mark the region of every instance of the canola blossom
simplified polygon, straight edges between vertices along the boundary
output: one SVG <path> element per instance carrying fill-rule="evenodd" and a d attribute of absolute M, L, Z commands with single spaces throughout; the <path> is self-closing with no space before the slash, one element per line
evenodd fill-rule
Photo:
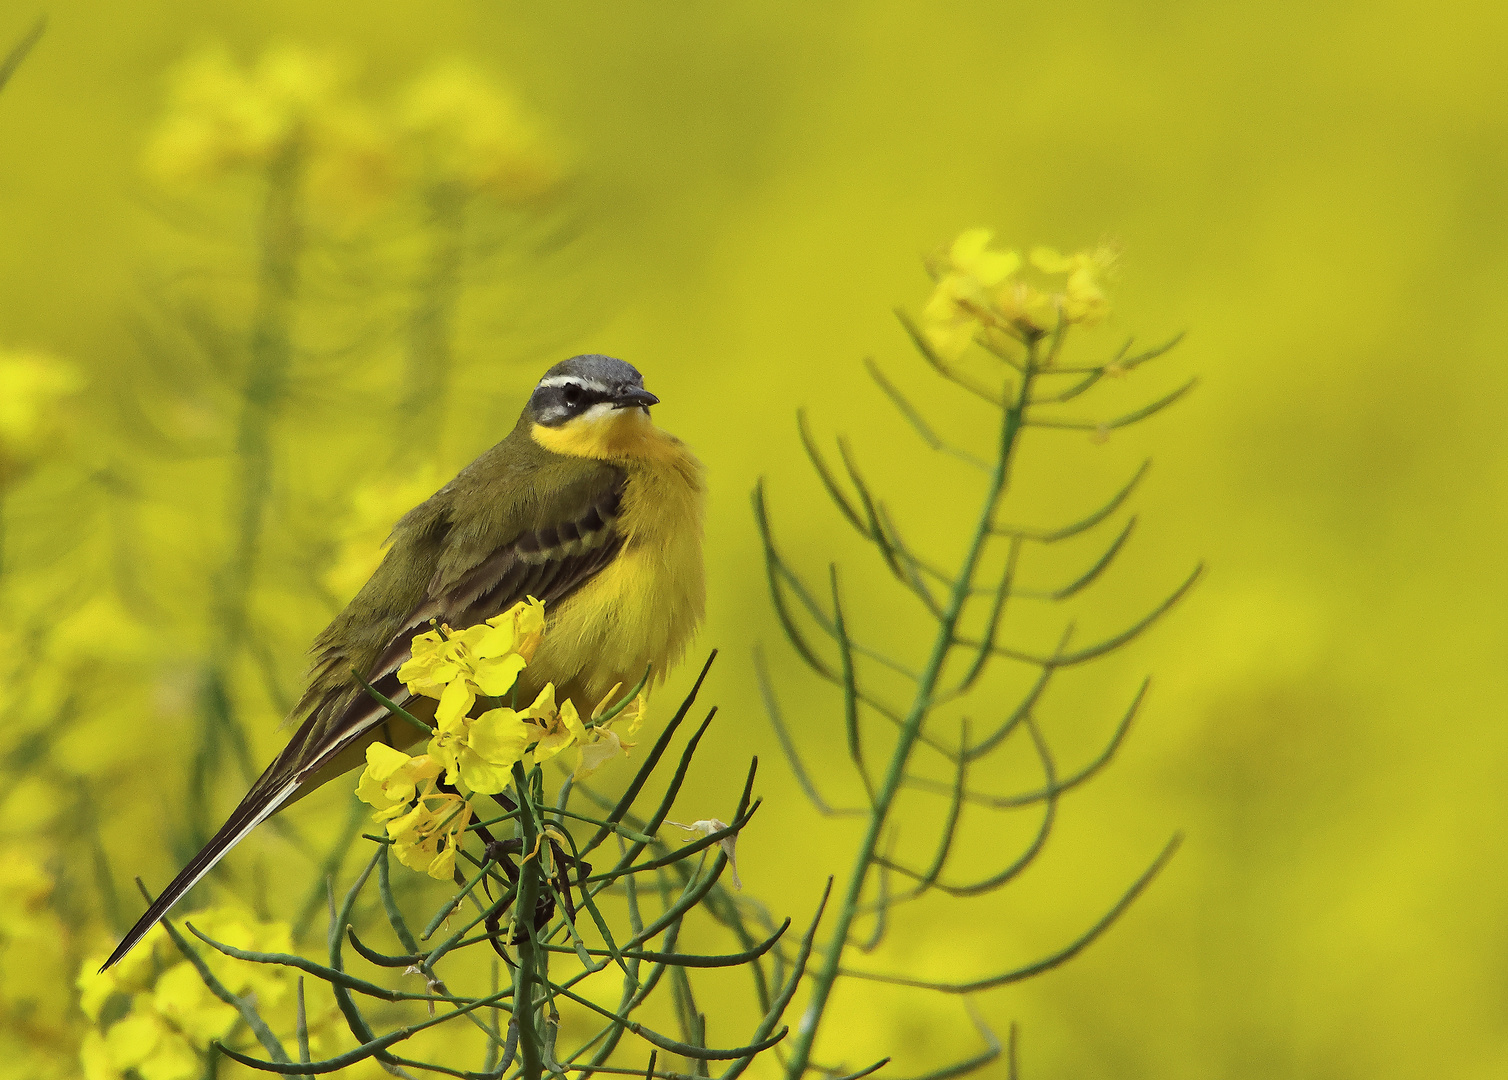
<path fill-rule="evenodd" d="M 1069 325 L 1093 326 L 1103 321 L 1111 311 L 1105 284 L 1114 274 L 1117 250 L 1107 245 L 1067 255 L 1045 247 L 1034 248 L 1024 262 L 1017 252 L 992 250 L 993 232 L 976 227 L 960 234 L 943 257 L 932 265 L 936 285 L 922 313 L 922 331 L 930 347 L 942 358 L 950 360 L 960 357 L 982 333 L 999 332 L 1017 339 L 1034 338 Z"/>
<path fill-rule="evenodd" d="M 269 50 L 249 67 L 240 65 L 223 49 L 212 49 L 181 65 L 172 81 L 169 107 L 143 154 L 143 170 L 159 183 L 179 188 L 202 185 L 236 172 L 286 169 L 296 163 L 308 170 L 311 190 L 325 206 L 346 213 L 381 200 L 395 184 L 396 153 L 376 117 L 349 94 L 347 72 L 337 58 L 307 49 L 287 47 Z"/>
<path fill-rule="evenodd" d="M 538 128 L 514 98 L 472 65 L 454 61 L 440 65 L 411 83 L 396 105 L 396 124 L 403 143 L 427 184 L 452 186 L 462 193 L 486 195 L 503 204 L 515 204 L 539 197 L 560 183 L 562 168 Z"/>
<path fill-rule="evenodd" d="M 444 766 L 429 754 L 413 757 L 377 741 L 367 748 L 367 765 L 358 782 L 357 796 L 375 808 L 374 820 L 385 823 L 395 856 L 406 866 L 445 881 L 453 874 L 456 848 L 472 816 L 470 802 L 453 791 L 443 791 L 437 786 Z"/>
<path fill-rule="evenodd" d="M 413 693 L 438 699 L 436 718 L 442 728 L 469 713 L 479 695 L 500 697 L 508 692 L 537 649 L 544 630 L 543 604 L 535 600 L 520 602 L 501 615 L 457 632 L 444 627 L 414 637 L 411 658 L 398 670 L 398 678 Z"/>
<path fill-rule="evenodd" d="M 213 1041 L 228 1041 L 235 1047 L 249 1041 L 244 1028 L 236 1038 L 240 1017 L 235 1007 L 217 998 L 160 924 L 114 968 L 98 971 L 103 955 L 86 958 L 76 982 L 80 1008 L 88 1024 L 80 1054 L 85 1080 L 115 1080 L 132 1074 L 146 1080 L 187 1080 L 205 1075 L 205 1056 Z M 236 996 L 255 999 L 259 1013 L 277 1035 L 291 1038 L 297 1025 L 296 976 L 289 967 L 241 963 L 205 945 L 196 950 L 215 978 Z M 292 930 L 287 922 L 261 921 L 238 907 L 224 906 L 192 913 L 184 920 L 213 940 L 241 949 L 292 953 Z M 325 1029 L 334 1012 L 309 1017 L 310 1048 L 326 1045 Z"/>
<path fill-rule="evenodd" d="M 383 823 L 400 863 L 443 880 L 453 876 L 457 850 L 473 818 L 472 795 L 501 793 L 512 782 L 514 764 L 539 765 L 574 750 L 573 779 L 582 779 L 634 746 L 611 726 L 621 722 L 630 737 L 642 726 L 646 705 L 642 692 L 611 717 L 606 717 L 620 687 L 615 684 L 584 723 L 574 701 L 558 701 L 554 684 L 547 683 L 528 707 L 497 706 L 473 715 L 479 698 L 495 700 L 508 696 L 540 645 L 545 629 L 543 604 L 531 598 L 480 624 L 457 631 L 444 625 L 413 638 L 411 658 L 400 667 L 398 676 L 412 694 L 437 700 L 434 732 L 422 754 L 412 756 L 380 742 L 370 745 L 356 795 L 374 808 L 373 820 Z"/>
<path fill-rule="evenodd" d="M 46 451 L 62 427 L 62 403 L 85 387 L 83 378 L 74 366 L 40 353 L 29 351 L 0 350 L 0 385 L 7 389 L 0 397 L 0 489 L 22 477 Z"/>

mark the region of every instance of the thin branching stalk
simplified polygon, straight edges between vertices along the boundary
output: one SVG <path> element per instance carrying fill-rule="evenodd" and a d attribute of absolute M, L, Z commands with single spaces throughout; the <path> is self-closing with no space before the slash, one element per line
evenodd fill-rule
<path fill-rule="evenodd" d="M 1103 421 L 1061 416 L 1053 409 L 1081 398 L 1109 375 L 1120 375 L 1168 351 L 1179 339 L 1132 356 L 1130 340 L 1105 363 L 1082 368 L 1059 363 L 1071 318 L 1060 311 L 1057 325 L 1045 331 L 999 310 L 959 299 L 955 304 L 973 320 L 975 341 L 1006 366 L 996 386 L 934 350 L 929 334 L 901 311 L 901 323 L 925 362 L 941 377 L 999 410 L 994 454 L 988 462 L 942 438 L 920 411 L 871 360 L 869 374 L 927 446 L 986 474 L 957 569 L 947 569 L 908 544 L 844 439 L 837 442 L 842 474 L 830 467 L 804 413 L 797 413 L 800 439 L 813 468 L 842 518 L 875 548 L 889 575 L 920 602 L 933 627 L 923 663 L 914 669 L 870 648 L 842 604 L 836 566 L 829 567 L 830 614 L 776 547 L 763 483 L 754 492 L 755 517 L 764 548 L 769 587 L 781 628 L 804 663 L 843 695 L 842 721 L 847 748 L 869 805 L 835 808 L 819 792 L 780 710 L 761 654 L 755 664 L 771 723 L 801 787 L 820 814 L 866 816 L 866 829 L 839 892 L 835 915 L 809 981 L 810 999 L 784 1065 L 787 1080 L 798 1080 L 808 1071 L 835 1072 L 811 1057 L 838 978 L 857 977 L 945 993 L 966 993 L 1016 982 L 1067 961 L 1107 929 L 1151 881 L 1179 844 L 1175 838 L 1107 912 L 1075 941 L 1029 965 L 955 984 L 859 971 L 844 962 L 850 947 L 872 953 L 885 937 L 891 907 L 937 893 L 955 897 L 979 896 L 1005 886 L 1035 861 L 1051 833 L 1061 796 L 1094 776 L 1118 750 L 1145 692 L 1145 684 L 1097 758 L 1062 777 L 1035 715 L 1055 674 L 1123 648 L 1160 619 L 1200 577 L 1199 567 L 1140 619 L 1102 640 L 1074 648 L 1071 621 L 1050 653 L 1010 644 L 1008 622 L 1017 600 L 1060 604 L 1099 582 L 1126 546 L 1136 522 L 1133 516 L 1086 567 L 1063 582 L 1047 587 L 1022 581 L 1029 545 L 1049 546 L 1086 532 L 1116 512 L 1147 472 L 1146 464 L 1098 510 L 1057 529 L 1000 524 L 1021 440 L 1027 429 L 1087 430 L 1099 437 L 1157 414 L 1190 391 L 1193 380 L 1139 408 Z M 1009 812 L 1041 804 L 1043 816 L 1027 846 L 996 872 L 960 876 L 947 873 L 965 804 Z M 956 742 L 932 729 L 938 707 L 970 697 L 997 660 L 1030 665 L 1037 676 L 1013 708 L 988 708 L 983 738 L 971 738 L 967 719 Z M 968 778 L 985 774 L 975 766 L 1006 746 L 1020 730 L 1028 734 L 1043 774 L 1040 788 L 998 796 L 977 790 Z M 929 859 L 917 866 L 894 856 L 900 795 L 908 788 L 947 798 Z M 943 1080 L 981 1068 L 1005 1052 L 1014 1076 L 1015 1029 L 1004 1045 L 970 1009 L 986 1048 L 925 1075 L 927 1080 Z M 903 706 L 877 700 L 867 688 L 864 667 L 877 664 L 904 678 L 910 700 Z M 864 719 L 869 713 L 893 723 L 897 736 L 882 766 L 864 738 Z M 928 778 L 912 759 L 924 748 L 949 762 L 950 780 Z M 859 917 L 874 919 L 867 936 L 853 932 Z M 891 888 L 891 873 L 910 879 L 904 891 Z"/>

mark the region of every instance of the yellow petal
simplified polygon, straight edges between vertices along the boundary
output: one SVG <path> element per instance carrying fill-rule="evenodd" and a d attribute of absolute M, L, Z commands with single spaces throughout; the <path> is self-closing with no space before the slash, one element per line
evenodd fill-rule
<path fill-rule="evenodd" d="M 154 1051 L 165 1032 L 162 1022 L 154 1013 L 133 1007 L 133 1011 L 113 1025 L 106 1034 L 106 1042 L 111 1059 L 117 1068 L 124 1069 L 134 1068 L 149 1057 Z"/>
<path fill-rule="evenodd" d="M 409 755 L 379 741 L 369 744 L 366 751 L 367 771 L 376 780 L 385 781 L 394 776 L 400 768 L 410 763 L 412 759 Z"/>
<path fill-rule="evenodd" d="M 204 1071 L 199 1056 L 183 1036 L 175 1032 L 167 1032 L 156 1049 L 149 1058 L 138 1065 L 136 1071 L 143 1080 L 198 1080 Z"/>
<path fill-rule="evenodd" d="M 452 845 L 447 845 L 445 850 L 434 856 L 427 869 L 429 876 L 438 880 L 449 881 L 453 879 L 456 860 L 456 848 Z"/>
<path fill-rule="evenodd" d="M 955 360 L 962 356 L 974 342 L 976 326 L 973 322 L 927 324 L 923 329 L 923 335 L 932 351 L 944 360 Z"/>
<path fill-rule="evenodd" d="M 525 665 L 524 658 L 516 653 L 508 653 L 492 659 L 480 659 L 474 666 L 476 684 L 482 693 L 495 697 L 501 697 L 509 692 Z"/>
<path fill-rule="evenodd" d="M 459 754 L 459 773 L 462 781 L 471 791 L 481 794 L 496 794 L 506 789 L 511 781 L 511 762 L 506 765 L 490 762 L 468 748 Z"/>
<path fill-rule="evenodd" d="M 1021 264 L 1020 257 L 1013 252 L 995 252 L 985 251 L 968 268 L 974 278 L 988 288 L 999 284 L 1018 270 Z"/>
<path fill-rule="evenodd" d="M 581 744 L 578 764 L 573 773 L 573 779 L 578 780 L 588 777 L 609 760 L 623 753 L 623 745 L 617 735 L 608 728 L 598 728 L 598 737 L 595 742 Z"/>
<path fill-rule="evenodd" d="M 184 962 L 174 966 L 160 977 L 153 991 L 153 1003 L 157 1011 L 174 1022 L 196 1045 L 207 1046 L 211 1040 L 225 1037 L 239 1020 L 238 1010 L 212 995 L 191 963 Z M 231 985 L 232 993 L 242 989 Z"/>
<path fill-rule="evenodd" d="M 528 661 L 532 660 L 545 632 L 545 619 L 544 604 L 531 596 L 520 607 L 517 617 L 517 640 L 515 650 Z"/>
<path fill-rule="evenodd" d="M 547 683 L 537 696 L 535 701 L 521 714 L 526 717 L 547 722 L 553 720 L 557 710 L 555 700 L 555 688 L 553 683 Z"/>
<path fill-rule="evenodd" d="M 101 972 L 99 969 L 106 957 L 103 953 L 87 958 L 74 985 L 80 992 L 79 1006 L 82 1012 L 92 1022 L 97 1022 L 101 1008 L 111 995 L 117 992 L 117 981 L 113 970 Z"/>
<path fill-rule="evenodd" d="M 458 737 L 447 734 L 443 734 L 431 740 L 428 746 L 429 755 L 444 769 L 448 782 L 454 784 L 459 776 L 459 754 L 465 743 Z"/>
<path fill-rule="evenodd" d="M 424 806 L 418 805 L 403 815 L 387 822 L 387 834 L 398 846 L 420 842 L 419 830 L 431 814 Z"/>
<path fill-rule="evenodd" d="M 533 758 L 536 763 L 541 764 L 555 756 L 575 741 L 571 733 L 563 728 L 558 728 L 545 735 L 536 742 L 533 748 Z"/>
<path fill-rule="evenodd" d="M 379 811 L 389 810 L 397 801 L 389 797 L 384 783 L 373 776 L 370 771 L 364 771 L 359 779 L 356 790 L 357 797 Z"/>
<path fill-rule="evenodd" d="M 475 692 L 467 679 L 456 679 L 448 684 L 440 696 L 436 712 L 437 725 L 444 731 L 453 731 L 470 710 L 475 702 Z"/>
<path fill-rule="evenodd" d="M 561 705 L 559 713 L 560 720 L 563 725 L 577 741 L 586 741 L 587 733 L 578 713 L 573 701 L 568 699 Z"/>
<path fill-rule="evenodd" d="M 960 266 L 979 256 L 988 246 L 994 235 L 991 230 L 983 228 L 974 228 L 965 231 L 956 238 L 949 251 L 949 257 L 955 266 Z"/>
<path fill-rule="evenodd" d="M 1032 249 L 1029 256 L 1030 261 L 1033 266 L 1045 273 L 1053 274 L 1066 273 L 1074 268 L 1078 264 L 1077 256 L 1065 256 L 1050 247 L 1039 246 Z"/>
<path fill-rule="evenodd" d="M 482 714 L 473 722 L 468 740 L 468 746 L 483 760 L 502 766 L 510 766 L 521 757 L 531 736 L 530 725 L 525 724 L 517 713 L 510 709 L 495 709 Z"/>

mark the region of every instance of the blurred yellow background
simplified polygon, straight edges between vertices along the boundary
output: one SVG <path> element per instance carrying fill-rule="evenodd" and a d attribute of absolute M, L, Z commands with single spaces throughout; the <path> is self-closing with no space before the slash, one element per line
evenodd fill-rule
<path fill-rule="evenodd" d="M 733 778 L 758 753 L 765 806 L 739 844 L 744 886 L 780 913 L 807 914 L 827 872 L 846 874 L 853 833 L 816 818 L 786 769 L 754 689 L 751 648 L 763 641 L 793 725 L 832 798 L 853 794 L 837 698 L 798 669 L 770 612 L 747 493 L 765 476 L 782 548 L 816 581 L 840 558 L 862 628 L 919 661 L 926 631 L 822 497 L 797 441 L 793 410 L 805 405 L 821 438 L 845 431 L 912 536 L 945 561 L 957 560 L 971 480 L 917 443 L 862 371 L 872 355 L 938 423 L 987 452 L 990 420 L 924 370 L 890 311 L 927 298 L 920 258 L 971 225 L 991 226 L 1004 246 L 1083 247 L 1109 236 L 1126 250 L 1111 323 L 1073 343 L 1080 362 L 1187 330 L 1180 349 L 1114 393 L 1138 401 L 1197 373 L 1198 392 L 1144 427 L 1095 443 L 1079 434 L 1032 433 L 1022 463 L 1023 513 L 1052 523 L 1094 506 L 1148 455 L 1156 464 L 1133 502 L 1139 532 L 1079 615 L 1086 635 L 1115 629 L 1206 559 L 1210 573 L 1169 619 L 1129 650 L 1068 678 L 1041 718 L 1068 764 L 1090 757 L 1146 671 L 1155 675 L 1149 703 L 1116 763 L 1066 804 L 1043 862 L 998 898 L 918 905 L 869 965 L 937 977 L 979 976 L 1047 953 L 1091 923 L 1177 829 L 1188 839 L 1173 864 L 1111 933 L 1066 967 L 975 1002 L 999 1030 L 1019 1020 L 1026 1077 L 1494 1077 L 1508 1073 L 1508 870 L 1504 869 L 1508 587 L 1503 561 L 1508 255 L 1508 13 L 1496 4 L 1141 5 L 518 3 L 57 3 L 41 43 L 0 98 L 0 349 L 45 351 L 82 374 L 68 445 L 27 473 L 5 505 L 5 601 L 14 663 L 50 673 L 53 698 L 73 702 L 67 731 L 42 739 L 21 720 L 0 817 L 7 852 L 38 853 L 77 815 L 75 776 L 99 811 L 122 909 L 137 911 L 131 876 L 161 884 L 177 864 L 191 746 L 187 672 L 209 643 L 204 590 L 227 559 L 225 459 L 213 457 L 215 392 L 150 359 L 163 340 L 161 301 L 188 279 L 247 273 L 253 190 L 221 187 L 207 205 L 167 198 L 141 171 L 174 65 L 217 44 L 245 63 L 281 42 L 337 52 L 350 63 L 353 93 L 381 112 L 409 79 L 458 57 L 511 87 L 550 136 L 571 178 L 463 280 L 451 412 L 424 430 L 403 429 L 389 409 L 409 232 L 379 219 L 363 239 L 330 227 L 319 313 L 302 315 L 301 371 L 277 430 L 268 548 L 285 574 L 256 601 L 271 653 L 236 677 L 273 686 L 248 720 L 258 770 L 278 745 L 276 683 L 297 684 L 302 646 L 330 613 L 313 586 L 342 543 L 382 535 L 350 498 L 391 453 L 441 479 L 508 430 L 533 380 L 552 361 L 585 350 L 624 356 L 663 400 L 656 420 L 688 441 L 710 468 L 709 617 L 697 647 L 723 649 L 707 698 L 722 706 L 711 747 L 682 800 L 693 817 L 730 816 Z M 69 863 L 54 902 L 89 939 L 4 958 L 5 1076 L 70 1075 L 78 1031 L 64 1022 L 78 959 L 107 936 L 81 863 Z M 922 1071 L 977 1045 L 960 1003 L 862 983 L 840 987 L 822 1057 L 858 1064 L 895 1052 L 899 1076 Z M 964 858 L 999 865 L 1017 837 L 968 812 Z M 345 805 L 332 797 L 290 815 L 309 833 L 337 830 Z M 742 996 L 703 1000 L 717 1034 L 745 1030 Z M 11 3 L 0 14 L 0 44 L 19 38 L 42 11 Z M 230 766 L 212 806 L 228 810 L 240 781 Z M 258 850 L 231 861 L 251 878 Z"/>

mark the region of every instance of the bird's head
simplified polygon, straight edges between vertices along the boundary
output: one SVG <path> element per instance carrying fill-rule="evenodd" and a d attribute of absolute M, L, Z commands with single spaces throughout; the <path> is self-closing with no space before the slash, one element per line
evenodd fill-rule
<path fill-rule="evenodd" d="M 576 456 L 602 458 L 633 456 L 632 446 L 651 430 L 649 408 L 660 400 L 644 388 L 641 373 L 624 361 L 603 355 L 589 354 L 572 357 L 551 367 L 537 385 L 523 411 L 535 441 L 556 452 Z"/>

